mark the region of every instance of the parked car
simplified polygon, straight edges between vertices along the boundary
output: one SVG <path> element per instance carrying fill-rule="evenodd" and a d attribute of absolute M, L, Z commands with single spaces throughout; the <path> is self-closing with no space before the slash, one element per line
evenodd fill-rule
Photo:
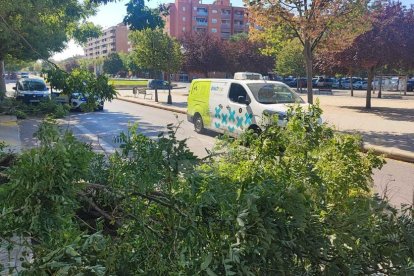
<path fill-rule="evenodd" d="M 342 83 L 342 88 L 347 89 L 351 89 L 351 85 L 350 83 L 351 79 L 350 78 L 346 78 Z M 355 86 L 356 82 L 361 81 L 363 80 L 361 78 L 357 78 L 356 77 L 352 78 L 352 85 L 355 90 Z"/>
<path fill-rule="evenodd" d="M 82 109 L 82 105 L 86 104 L 88 100 L 88 96 L 81 92 L 75 92 L 71 94 L 69 101 L 71 108 L 78 110 Z M 97 110 L 98 110 L 102 111 L 104 108 L 104 101 L 100 99 L 95 96 L 96 111 Z"/>
<path fill-rule="evenodd" d="M 332 84 L 332 88 L 338 89 L 341 88 L 341 81 L 337 79 L 336 78 Z"/>
<path fill-rule="evenodd" d="M 80 110 L 82 109 L 82 105 L 86 104 L 88 100 L 88 96 L 81 92 L 77 92 L 71 93 L 70 97 L 67 95 L 63 95 L 59 92 L 53 92 L 52 95 L 52 99 L 59 103 L 64 104 L 68 104 L 72 110 Z M 100 111 L 104 109 L 104 101 L 96 97 L 95 98 L 96 110 L 100 110 Z"/>
<path fill-rule="evenodd" d="M 22 78 L 16 82 L 16 86 L 12 88 L 15 90 L 15 95 L 16 99 L 24 101 L 26 103 L 36 103 L 42 101 L 40 100 L 45 100 L 50 99 L 50 92 L 45 83 L 43 79 L 33 78 Z"/>
<path fill-rule="evenodd" d="M 414 79 L 411 79 L 407 81 L 407 91 L 411 91 L 410 92 L 414 91 Z"/>
<path fill-rule="evenodd" d="M 327 78 L 319 77 L 317 81 L 316 82 L 316 87 L 318 87 L 331 88 L 333 83 L 334 83 L 334 79 L 330 78 Z"/>
<path fill-rule="evenodd" d="M 155 79 L 153 79 L 148 81 L 148 88 L 153 89 L 172 89 L 172 85 L 171 85 L 166 81 Z"/>
<path fill-rule="evenodd" d="M 307 79 L 305 78 L 295 78 L 290 81 L 285 83 L 289 86 L 292 87 L 298 87 L 298 81 L 299 83 L 299 87 L 302 87 L 303 88 L 307 86 Z"/>
<path fill-rule="evenodd" d="M 357 82 L 353 83 L 353 88 L 356 89 L 362 90 L 366 90 L 368 85 L 367 81 L 355 81 Z"/>
<path fill-rule="evenodd" d="M 29 73 L 27 72 L 22 72 L 18 74 L 18 78 L 29 78 Z"/>

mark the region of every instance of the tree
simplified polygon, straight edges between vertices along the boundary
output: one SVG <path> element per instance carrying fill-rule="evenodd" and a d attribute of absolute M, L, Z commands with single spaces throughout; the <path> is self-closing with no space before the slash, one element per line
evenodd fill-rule
<path fill-rule="evenodd" d="M 290 37 L 292 35 L 298 39 L 302 45 L 306 63 L 306 67 L 308 98 L 308 103 L 313 103 L 312 83 L 313 69 L 313 55 L 320 42 L 329 38 L 335 37 L 334 32 L 337 30 L 348 30 L 354 22 L 360 20 L 359 10 L 365 7 L 367 0 L 319 0 L 315 1 L 309 0 L 290 1 L 276 0 L 254 0 L 249 2 L 250 11 L 252 12 L 253 23 L 257 20 L 256 28 L 263 29 L 273 26 L 278 29 L 281 24 L 285 29 L 290 30 L 285 34 Z M 343 42 L 348 41 L 342 36 L 338 38 Z"/>
<path fill-rule="evenodd" d="M 226 55 L 226 48 L 224 43 L 221 39 L 206 32 L 193 32 L 185 34 L 181 42 L 184 49 L 184 58 L 183 67 L 185 71 L 203 73 L 208 78 L 208 72 L 218 71 L 223 73 L 227 68 Z"/>
<path fill-rule="evenodd" d="M 134 30 L 143 30 L 147 28 L 153 29 L 158 28 L 164 28 L 164 22 L 160 14 L 160 8 L 156 9 L 151 9 L 145 5 L 145 0 L 131 0 L 126 4 L 127 8 L 127 13 L 124 19 L 124 24 L 129 26 L 129 29 Z"/>
<path fill-rule="evenodd" d="M 245 71 L 256 72 L 266 74 L 272 70 L 274 66 L 274 58 L 271 56 L 265 55 L 261 53 L 260 49 L 263 45 L 261 43 L 252 41 L 248 39 L 247 34 L 230 37 L 232 38 L 228 42 L 224 42 L 223 45 L 224 46 L 226 59 L 225 59 L 227 71 L 233 73 L 241 71 Z"/>
<path fill-rule="evenodd" d="M 131 55 L 134 61 L 139 67 L 149 69 L 158 72 L 163 71 L 168 73 L 168 77 L 172 73 L 178 71 L 181 66 L 182 56 L 179 43 L 175 39 L 170 37 L 160 29 L 145 29 L 141 31 L 135 31 L 131 33 L 130 38 L 133 45 L 133 49 Z M 155 101 L 158 102 L 158 92 L 155 88 Z M 170 90 L 169 92 L 169 100 L 170 98 Z"/>
<path fill-rule="evenodd" d="M 55 52 L 63 50 L 67 41 L 76 35 L 79 41 L 84 40 L 86 35 L 91 33 L 81 31 L 76 33 L 76 29 L 80 28 L 84 25 L 78 22 L 95 12 L 95 6 L 87 2 L 82 2 L 75 0 L 56 0 L 52 1 L 46 0 L 30 1 L 18 0 L 14 1 L 0 0 L 0 100 L 4 97 L 5 89 L 5 85 L 3 76 L 4 72 L 4 58 L 9 55 L 16 59 L 25 60 L 29 60 L 46 59 Z M 90 25 L 85 29 L 90 29 Z"/>
<path fill-rule="evenodd" d="M 412 31 L 414 28 L 414 13 L 413 8 L 407 9 L 398 2 L 385 4 L 377 3 L 371 9 L 369 19 L 372 25 L 371 29 L 363 34 L 359 35 L 354 41 L 352 45 L 342 51 L 332 53 L 330 59 L 332 63 L 327 62 L 327 66 L 335 66 L 348 68 L 352 67 L 368 71 L 368 87 L 366 97 L 366 108 L 371 108 L 371 98 L 372 82 L 376 71 L 385 66 L 388 68 L 414 68 L 414 57 L 411 50 L 414 49 L 414 41 L 412 38 Z"/>
<path fill-rule="evenodd" d="M 118 53 L 112 53 L 106 57 L 103 63 L 103 72 L 110 75 L 115 75 L 119 73 L 121 71 L 125 71 L 126 69 L 123 61 Z"/>
<path fill-rule="evenodd" d="M 293 39 L 287 41 L 278 53 L 276 63 L 276 72 L 280 75 L 286 76 L 290 75 L 297 76 L 302 76 L 306 75 L 306 68 L 305 63 L 306 65 L 305 59 L 303 53 L 303 47 L 298 39 Z"/>

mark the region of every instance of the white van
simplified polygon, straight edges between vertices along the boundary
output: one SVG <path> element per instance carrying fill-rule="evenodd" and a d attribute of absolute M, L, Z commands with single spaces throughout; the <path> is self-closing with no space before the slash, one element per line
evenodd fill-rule
<path fill-rule="evenodd" d="M 266 123 L 266 118 L 263 114 L 277 115 L 281 125 L 285 124 L 286 114 L 290 105 L 297 104 L 308 106 L 293 90 L 283 83 L 275 81 L 269 81 L 263 80 L 251 75 L 253 73 L 245 74 L 235 73 L 236 79 L 197 79 L 192 81 L 188 98 L 188 104 L 187 117 L 190 122 L 194 123 L 195 131 L 200 133 L 205 129 L 209 129 L 221 133 L 228 133 L 233 136 L 236 136 L 245 130 L 250 129 L 259 132 Z"/>

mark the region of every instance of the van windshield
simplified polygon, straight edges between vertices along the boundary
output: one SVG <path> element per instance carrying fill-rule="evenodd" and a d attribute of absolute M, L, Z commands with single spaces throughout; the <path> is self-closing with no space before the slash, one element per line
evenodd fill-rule
<path fill-rule="evenodd" d="M 263 104 L 298 103 L 303 103 L 303 101 L 298 95 L 293 92 L 287 87 L 281 84 L 273 83 L 251 83 L 247 84 L 253 95 L 258 102 Z"/>
<path fill-rule="evenodd" d="M 22 82 L 22 90 L 25 91 L 44 91 L 48 90 L 44 82 L 40 81 L 27 80 Z"/>

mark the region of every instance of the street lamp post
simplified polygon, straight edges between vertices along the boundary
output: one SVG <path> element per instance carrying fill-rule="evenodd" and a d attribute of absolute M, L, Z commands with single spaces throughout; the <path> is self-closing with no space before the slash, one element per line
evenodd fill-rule
<path fill-rule="evenodd" d="M 172 104 L 171 87 L 171 74 L 168 70 L 167 72 L 168 76 L 168 91 L 167 104 Z M 173 49 L 172 41 L 170 39 L 168 42 L 169 49 Z"/>

